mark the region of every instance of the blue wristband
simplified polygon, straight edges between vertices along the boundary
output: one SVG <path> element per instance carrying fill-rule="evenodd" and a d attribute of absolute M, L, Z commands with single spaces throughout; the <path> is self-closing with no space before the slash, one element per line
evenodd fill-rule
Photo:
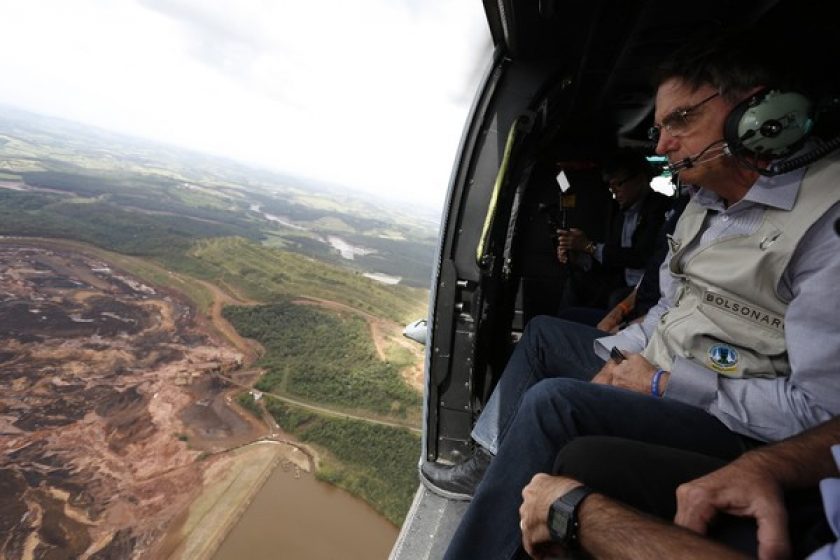
<path fill-rule="evenodd" d="M 665 372 L 666 371 L 660 368 L 653 375 L 651 382 L 651 395 L 655 397 L 660 397 L 660 379 Z"/>

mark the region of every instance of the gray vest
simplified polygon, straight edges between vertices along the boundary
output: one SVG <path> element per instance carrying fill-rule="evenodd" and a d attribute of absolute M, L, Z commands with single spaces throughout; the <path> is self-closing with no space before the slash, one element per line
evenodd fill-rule
<path fill-rule="evenodd" d="M 784 318 L 788 303 L 778 293 L 779 282 L 799 241 L 807 231 L 840 197 L 840 166 L 836 155 L 815 163 L 807 170 L 792 211 L 766 208 L 760 225 L 753 234 L 720 238 L 697 250 L 683 261 L 686 249 L 700 233 L 708 211 L 693 200 L 687 206 L 677 225 L 671 241 L 672 256 L 668 266 L 677 284 L 672 307 L 662 317 L 643 354 L 651 363 L 669 371 L 677 355 L 692 360 L 723 375 L 734 377 L 775 377 L 788 375 L 790 370 L 784 333 Z"/>

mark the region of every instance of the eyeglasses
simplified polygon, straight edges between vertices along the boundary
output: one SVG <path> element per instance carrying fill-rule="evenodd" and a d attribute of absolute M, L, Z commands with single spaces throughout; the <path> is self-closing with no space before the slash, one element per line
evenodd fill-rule
<path fill-rule="evenodd" d="M 693 105 L 686 108 L 678 109 L 665 116 L 662 120 L 661 124 L 654 124 L 648 131 L 648 138 L 654 142 L 658 142 L 660 137 L 661 129 L 665 129 L 670 135 L 678 137 L 685 134 L 687 130 L 689 122 L 689 116 L 700 107 L 712 99 L 720 95 L 718 91 L 708 97 Z"/>
<path fill-rule="evenodd" d="M 635 173 L 628 176 L 623 179 L 619 180 L 606 180 L 607 184 L 610 191 L 614 191 L 620 187 L 624 185 L 636 177 L 639 173 Z"/>

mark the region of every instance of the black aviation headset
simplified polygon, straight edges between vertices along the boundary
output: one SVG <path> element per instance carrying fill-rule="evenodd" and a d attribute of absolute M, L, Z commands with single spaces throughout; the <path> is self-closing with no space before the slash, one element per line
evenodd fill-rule
<path fill-rule="evenodd" d="M 786 159 L 801 148 L 813 130 L 817 114 L 831 109 L 838 101 L 833 99 L 819 111 L 813 101 L 802 93 L 771 88 L 766 88 L 744 100 L 734 107 L 724 122 L 724 137 L 727 151 L 742 163 L 764 175 L 779 175 L 812 163 L 840 146 L 840 136 L 819 144 L 807 153 L 791 159 Z M 780 160 L 763 169 L 756 167 L 749 162 L 748 158 Z"/>
<path fill-rule="evenodd" d="M 814 106 L 810 99 L 798 92 L 791 92 L 774 89 L 765 89 L 744 100 L 734 107 L 724 122 L 724 138 L 732 155 L 758 157 L 765 159 L 778 159 L 789 155 L 799 148 L 813 129 L 814 121 Z"/>
<path fill-rule="evenodd" d="M 840 97 L 831 97 L 819 109 L 809 97 L 799 92 L 775 88 L 765 88 L 742 101 L 731 110 L 724 123 L 723 140 L 712 144 L 698 154 L 667 166 L 672 174 L 698 164 L 711 148 L 716 147 L 717 153 L 730 155 L 746 166 L 763 175 L 771 176 L 785 173 L 809 165 L 840 146 L 840 135 L 828 141 L 820 141 L 806 153 L 793 158 L 788 158 L 802 147 L 813 130 L 818 114 L 840 108 Z M 756 158 L 775 161 L 765 168 L 760 168 L 751 161 Z"/>

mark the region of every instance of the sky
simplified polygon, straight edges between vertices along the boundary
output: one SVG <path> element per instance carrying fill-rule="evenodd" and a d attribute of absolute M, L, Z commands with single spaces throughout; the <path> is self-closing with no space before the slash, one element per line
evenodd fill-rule
<path fill-rule="evenodd" d="M 3 2 L 4 29 L 0 36 L 0 103 L 193 149 L 432 208 L 442 206 L 460 136 L 475 90 L 489 62 L 490 37 L 481 2 L 472 0 L 9 0 Z"/>

